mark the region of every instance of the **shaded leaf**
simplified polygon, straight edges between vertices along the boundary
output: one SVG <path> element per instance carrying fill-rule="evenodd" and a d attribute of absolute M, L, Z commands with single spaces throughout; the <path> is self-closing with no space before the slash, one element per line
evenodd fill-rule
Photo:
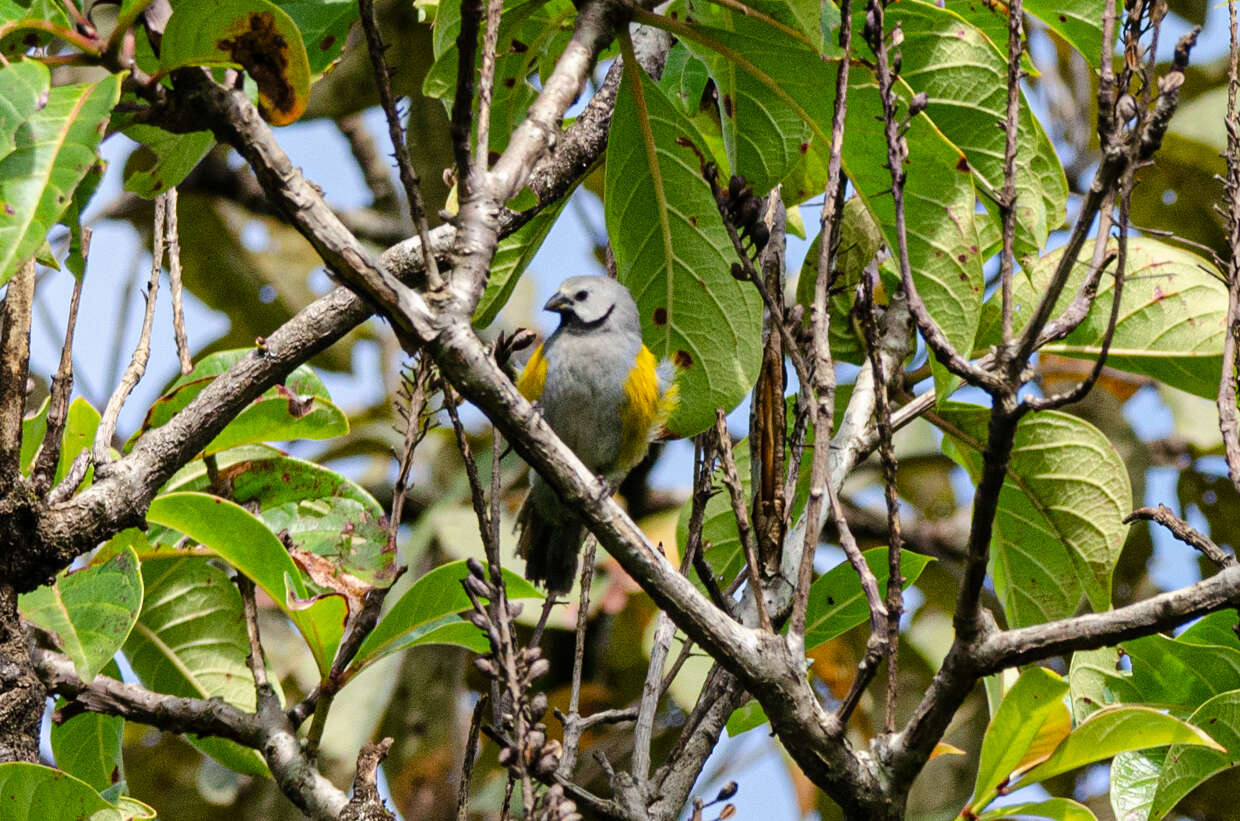
<path fill-rule="evenodd" d="M 59 817 L 89 819 L 93 821 L 121 821 L 125 817 L 116 806 L 106 800 L 86 783 L 64 772 L 38 764 L 23 762 L 0 763 L 0 793 L 4 798 L 4 817 L 22 819 L 41 817 L 49 807 L 55 807 Z"/>
<path fill-rule="evenodd" d="M 57 637 L 61 648 L 72 659 L 76 671 L 83 681 L 90 682 L 123 645 L 138 616 L 143 600 L 143 589 L 138 556 L 127 547 L 102 564 L 60 574 L 53 585 L 40 587 L 19 597 L 19 605 L 23 616 Z"/>
<path fill-rule="evenodd" d="M 1026 416 L 1017 428 L 1006 480 L 1000 493 L 991 546 L 993 578 L 1008 619 L 1013 626 L 1038 623 L 1073 614 L 1083 593 L 1097 610 L 1110 607 L 1111 577 L 1128 530 L 1121 520 L 1131 508 L 1131 487 L 1125 466 L 1106 437 L 1086 421 L 1060 412 L 1043 412 Z M 945 450 L 965 467 L 976 482 L 980 473 L 990 410 L 948 402 L 941 408 L 941 419 L 946 425 Z"/>
<path fill-rule="evenodd" d="M 124 168 L 124 189 L 149 200 L 180 184 L 215 144 L 214 136 L 206 131 L 183 134 L 174 134 L 149 125 L 135 124 L 123 130 L 127 136 L 139 143 L 139 147 L 129 155 Z"/>
<path fill-rule="evenodd" d="M 124 718 L 92 712 L 82 712 L 61 723 L 51 722 L 49 732 L 50 744 L 57 767 L 84 781 L 96 790 L 103 791 L 121 778 Z M 117 680 L 123 679 L 115 661 L 109 661 L 102 672 Z M 55 709 L 60 710 L 67 702 L 62 698 L 57 700 Z"/>
<path fill-rule="evenodd" d="M 169 695 L 206 699 L 217 697 L 239 708 L 252 711 L 255 706 L 254 680 L 246 661 L 249 648 L 240 594 L 223 571 L 201 558 L 147 560 L 142 566 L 146 597 L 140 618 L 124 647 L 125 656 L 145 687 Z M 223 739 L 189 737 L 190 742 L 231 769 L 260 775 L 266 771 L 261 758 L 253 751 Z"/>
<path fill-rule="evenodd" d="M 848 561 L 842 561 L 811 584 L 806 614 L 805 639 L 806 650 L 811 649 L 866 621 L 869 616 L 869 610 L 856 572 Z M 880 593 L 885 595 L 888 579 L 887 548 L 875 548 L 864 552 L 863 556 L 878 582 Z M 900 559 L 901 574 L 905 588 L 914 583 L 931 558 L 909 551 L 902 551 Z"/>

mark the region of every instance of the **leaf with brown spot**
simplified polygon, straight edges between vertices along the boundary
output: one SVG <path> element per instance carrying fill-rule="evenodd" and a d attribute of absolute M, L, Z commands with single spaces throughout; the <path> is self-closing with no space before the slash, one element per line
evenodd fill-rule
<path fill-rule="evenodd" d="M 160 65 L 161 74 L 185 66 L 233 66 L 243 68 L 258 85 L 258 104 L 264 118 L 276 126 L 295 122 L 305 110 L 309 92 L 310 66 L 300 30 L 288 13 L 266 0 L 222 0 L 211 4 L 182 4 L 176 8 L 164 33 Z"/>

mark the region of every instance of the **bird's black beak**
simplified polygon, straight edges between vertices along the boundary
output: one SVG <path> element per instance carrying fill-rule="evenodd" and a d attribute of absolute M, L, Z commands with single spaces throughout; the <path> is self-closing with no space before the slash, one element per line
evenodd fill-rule
<path fill-rule="evenodd" d="M 557 293 L 548 300 L 543 307 L 544 310 L 559 313 L 571 308 L 572 304 L 571 300 L 561 293 Z"/>

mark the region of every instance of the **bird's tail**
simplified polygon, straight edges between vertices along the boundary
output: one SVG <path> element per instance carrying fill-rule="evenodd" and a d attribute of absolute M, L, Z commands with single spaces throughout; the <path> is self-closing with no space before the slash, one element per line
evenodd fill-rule
<path fill-rule="evenodd" d="M 526 560 L 525 577 L 533 583 L 543 585 L 550 593 L 567 593 L 571 588 L 579 566 L 577 556 L 584 537 L 584 525 L 574 517 L 557 521 L 548 516 L 539 497 L 546 493 L 555 494 L 550 488 L 534 486 L 518 514 L 518 526 L 521 532 L 518 543 L 518 554 Z"/>

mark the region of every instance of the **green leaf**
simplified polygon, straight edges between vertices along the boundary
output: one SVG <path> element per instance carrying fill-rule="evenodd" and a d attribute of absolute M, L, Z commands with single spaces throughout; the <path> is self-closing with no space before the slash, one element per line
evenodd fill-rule
<path fill-rule="evenodd" d="M 355 501 L 371 516 L 376 519 L 384 515 L 383 509 L 365 489 L 343 475 L 313 462 L 293 457 L 269 446 L 247 445 L 217 453 L 216 462 L 220 479 L 228 483 L 231 499 L 241 505 L 258 504 L 262 510 L 300 501 L 339 497 Z M 203 460 L 194 460 L 181 469 L 165 485 L 162 491 L 207 491 L 211 484 Z"/>
<path fill-rule="evenodd" d="M 285 537 L 290 548 L 310 552 L 329 560 L 336 571 L 343 571 L 374 587 L 388 587 L 396 578 L 396 544 L 388 541 L 387 520 L 352 498 L 327 497 L 287 503 L 264 510 L 261 516 L 271 529 Z"/>
<path fill-rule="evenodd" d="M 1132 507 L 1129 477 L 1122 461 L 1105 436 L 1087 422 L 1062 412 L 1043 412 L 1026 416 L 1017 428 L 1006 480 L 1000 493 L 991 546 L 992 575 L 1010 625 L 1021 626 L 1073 615 L 1083 593 L 1096 610 L 1110 607 L 1111 577 L 1128 530 L 1122 520 Z M 990 409 L 946 402 L 940 413 L 946 435 L 944 449 L 966 468 L 975 481 L 980 477 Z"/>
<path fill-rule="evenodd" d="M 750 700 L 749 702 L 733 711 L 726 724 L 726 729 L 729 737 L 734 737 L 750 730 L 764 725 L 770 721 L 761 705 L 757 700 Z"/>
<path fill-rule="evenodd" d="M 97 148 L 118 97 L 122 75 L 109 75 L 100 82 L 50 87 L 47 68 L 29 69 L 24 62 L 0 70 L 0 179 L 0 282 L 5 283 L 20 264 L 35 255 L 49 231 L 63 216 L 78 186 L 98 162 Z M 33 111 L 28 107 L 32 93 L 38 102 Z"/>
<path fill-rule="evenodd" d="M 537 96 L 537 90 L 529 79 L 536 74 L 542 81 L 547 78 L 552 59 L 563 51 L 571 35 L 571 22 L 577 10 L 569 0 L 518 0 L 504 5 L 498 33 L 488 149 L 493 152 L 503 151 L 512 132 L 528 111 L 529 106 Z M 450 112 L 455 93 L 458 62 L 456 39 L 460 30 L 460 0 L 443 0 L 439 4 L 433 30 L 434 61 L 423 82 L 423 92 L 429 97 L 442 100 Z M 476 59 L 480 62 L 482 50 L 479 46 Z"/>
<path fill-rule="evenodd" d="M 797 110 L 772 93 L 764 81 L 715 50 L 686 39 L 687 46 L 699 60 L 705 63 L 716 82 L 725 150 L 733 173 L 744 175 L 760 197 L 782 181 L 808 150 L 812 130 Z M 817 79 L 822 82 L 823 103 L 829 107 L 833 86 L 826 81 L 835 73 L 832 66 L 821 62 L 819 56 L 808 42 L 800 42 L 757 20 L 720 8 L 716 14 L 707 14 L 713 7 L 707 6 L 697 12 L 719 28 L 698 28 L 769 71 L 779 67 L 784 70 L 770 77 L 784 87 Z"/>
<path fill-rule="evenodd" d="M 101 417 L 99 412 L 84 398 L 78 397 L 71 403 L 67 414 L 60 455 L 53 482 L 58 484 L 68 472 L 73 462 L 81 451 L 91 448 Z M 93 467 L 83 481 L 85 485 L 90 483 L 93 472 Z"/>
<path fill-rule="evenodd" d="M 352 25 L 358 18 L 358 5 L 350 0 L 274 0 L 275 4 L 288 14 L 299 30 L 305 46 L 312 83 L 325 74 L 340 57 Z"/>
<path fill-rule="evenodd" d="M 1039 756 L 1046 757 L 1070 731 L 1070 718 L 1062 697 L 1068 692 L 1068 684 L 1054 672 L 1040 667 L 1032 667 L 1024 671 L 1000 704 L 985 733 L 973 797 L 969 805 L 974 812 L 980 811 L 996 797 L 998 788 L 1019 767 L 1035 763 Z"/>
<path fill-rule="evenodd" d="M 32 53 L 32 49 L 43 49 L 52 42 L 54 35 L 39 28 L 32 24 L 48 23 L 64 31 L 72 29 L 73 25 L 68 18 L 62 4 L 48 0 L 0 0 L 0 53 L 9 58 Z"/>
<path fill-rule="evenodd" d="M 1143 752 L 1125 753 L 1116 756 L 1111 765 L 1111 786 L 1110 799 L 1115 816 L 1126 821 L 1144 821 L 1149 818 L 1166 754 L 1166 750 L 1152 750 Z"/>
<path fill-rule="evenodd" d="M 185 66 L 235 66 L 245 69 L 259 88 L 259 108 L 266 120 L 276 125 L 286 125 L 298 119 L 305 110 L 309 92 L 310 70 L 307 52 L 297 25 L 285 11 L 267 0 L 217 0 L 212 3 L 181 3 L 176 6 L 163 34 L 159 68 L 163 74 Z"/>
<path fill-rule="evenodd" d="M 241 445 L 260 442 L 304 439 L 319 440 L 345 435 L 349 429 L 347 417 L 340 408 L 329 400 L 321 397 L 300 397 L 277 386 L 275 396 L 266 394 L 253 402 L 237 415 L 203 451 L 212 454 Z"/>
<path fill-rule="evenodd" d="M 516 232 L 500 240 L 491 265 L 488 281 L 474 314 L 473 324 L 476 329 L 488 327 L 507 302 L 522 274 L 539 250 L 571 193 L 565 196 L 536 215 Z"/>
<path fill-rule="evenodd" d="M 169 695 L 207 699 L 217 697 L 243 710 L 253 711 L 256 701 L 253 677 L 246 661 L 249 648 L 240 594 L 225 573 L 202 558 L 177 558 L 144 561 L 142 569 L 146 595 L 142 613 L 124 648 L 125 656 L 145 687 Z M 257 774 L 265 773 L 265 765 L 256 753 L 224 739 L 188 737 L 194 745 L 235 771 Z"/>
<path fill-rule="evenodd" d="M 1228 293 L 1220 275 L 1208 259 L 1147 237 L 1128 238 L 1128 262 L 1120 312 L 1107 361 L 1108 367 L 1148 376 L 1184 391 L 1212 399 L 1217 395 Z M 1043 346 L 1042 351 L 1095 360 L 1106 331 L 1113 298 L 1114 262 L 1099 283 L 1098 294 L 1086 319 L 1066 339 Z M 1013 293 L 1014 327 L 1019 331 L 1035 307 L 1061 257 L 1059 250 L 1040 259 L 1029 271 L 1029 279 L 1015 277 Z M 1089 259 L 1086 255 L 1074 269 L 1054 312 L 1059 313 L 1073 300 L 1087 272 Z M 994 344 L 998 338 L 999 306 L 994 298 L 987 305 L 986 330 L 979 334 L 979 346 Z"/>
<path fill-rule="evenodd" d="M 62 649 L 70 658 L 83 681 L 90 682 L 123 645 L 138 616 L 143 601 L 143 590 L 139 560 L 131 548 L 127 547 L 102 564 L 60 574 L 53 585 L 40 587 L 19 597 L 19 604 L 23 616 L 56 636 Z"/>
<path fill-rule="evenodd" d="M 899 25 L 904 35 L 900 78 L 915 92 L 925 92 L 929 99 L 924 113 L 947 139 L 962 150 L 981 189 L 997 195 L 1003 188 L 1003 163 L 1006 133 L 993 125 L 1007 118 L 1007 53 L 996 48 L 982 33 L 952 11 L 918 0 L 908 0 L 892 7 L 888 26 Z M 1064 221 L 1068 191 L 1066 178 L 1050 141 L 1022 96 L 1017 135 L 1016 172 L 1016 252 L 1019 257 L 1037 255 L 1050 233 Z M 998 207 L 991 205 L 991 221 L 999 225 Z M 862 14 L 854 18 L 860 38 Z M 917 169 L 910 166 L 910 177 Z"/>
<path fill-rule="evenodd" d="M 836 258 L 837 275 L 834 293 L 828 295 L 828 308 L 830 315 L 828 336 L 833 359 L 859 365 L 865 361 L 864 335 L 859 318 L 854 318 L 856 288 L 867 265 L 874 261 L 884 242 L 881 230 L 859 197 L 846 200 L 840 226 L 840 243 Z M 817 277 L 821 237 L 821 232 L 811 243 L 802 265 L 796 288 L 797 302 L 809 309 L 812 304 Z"/>
<path fill-rule="evenodd" d="M 175 529 L 213 550 L 262 588 L 295 624 L 310 648 L 320 672 L 325 674 L 329 670 L 342 634 L 346 612 L 346 603 L 340 595 L 329 595 L 313 598 L 298 568 L 274 533 L 259 519 L 235 503 L 218 497 L 192 492 L 177 492 L 157 496 L 152 502 L 147 514 L 148 521 Z"/>
<path fill-rule="evenodd" d="M 1141 705 L 1118 705 L 1098 710 L 1073 730 L 1048 759 L 1023 775 L 1020 784 L 1034 783 L 1095 762 L 1111 758 L 1120 753 L 1172 744 L 1197 746 L 1220 752 L 1224 749 L 1197 727 L 1153 708 Z"/>
<path fill-rule="evenodd" d="M 866 621 L 869 616 L 869 610 L 856 572 L 846 559 L 826 572 L 811 585 L 806 613 L 805 644 L 808 651 Z M 888 548 L 865 550 L 863 557 L 878 581 L 880 592 L 885 595 L 889 576 L 887 561 Z M 901 574 L 905 588 L 914 583 L 931 559 L 926 556 L 902 550 L 900 560 Z"/>
<path fill-rule="evenodd" d="M 716 408 L 733 409 L 756 380 L 761 357 L 761 298 L 751 285 L 734 280 L 729 273 L 734 253 L 693 151 L 676 143 L 687 139 L 700 147 L 705 143 L 695 127 L 635 65 L 627 72 L 617 97 L 607 152 L 604 209 L 620 281 L 630 288 L 639 307 L 644 338 L 657 357 L 677 364 L 680 401 L 667 425 L 678 436 L 694 435 L 712 425 Z"/>
<path fill-rule="evenodd" d="M 3 812 L 5 818 L 28 819 L 45 817 L 49 808 L 55 807 L 56 817 L 66 819 L 89 819 L 93 821 L 123 821 L 124 816 L 116 806 L 107 801 L 86 783 L 64 772 L 37 764 L 24 762 L 0 763 L 0 795 L 4 799 Z"/>
<path fill-rule="evenodd" d="M 51 722 L 49 733 L 54 760 L 59 768 L 84 781 L 96 790 L 103 791 L 122 778 L 122 742 L 124 718 L 92 712 L 82 712 L 61 723 Z M 123 680 L 115 661 L 109 661 L 102 672 L 114 679 Z M 56 709 L 61 709 L 67 702 L 62 698 L 56 701 Z"/>
<path fill-rule="evenodd" d="M 979 318 L 984 282 L 981 250 L 974 218 L 976 198 L 968 162 L 959 149 L 950 143 L 926 116 L 913 117 L 905 134 L 910 150 L 904 192 L 908 255 L 915 286 L 926 308 L 954 348 L 966 356 L 972 351 Z M 898 248 L 894 203 L 892 198 L 881 104 L 875 77 L 855 65 L 850 73 L 850 87 L 843 158 L 844 168 L 857 191 L 882 228 L 888 248 Z M 934 359 L 932 363 L 937 390 L 943 398 L 956 380 Z M 898 88 L 901 110 L 906 111 L 911 95 L 902 86 Z"/>
<path fill-rule="evenodd" d="M 1123 642 L 1122 647 L 1132 661 L 1132 680 L 1144 701 L 1170 706 L 1178 715 L 1186 715 L 1211 698 L 1222 693 L 1240 688 L 1240 650 L 1230 646 L 1207 645 L 1175 640 L 1158 634 Z"/>
<path fill-rule="evenodd" d="M 477 643 L 478 628 L 461 620 L 456 614 L 471 609 L 471 603 L 460 583 L 469 573 L 464 559 L 439 566 L 417 580 L 381 620 L 363 642 L 349 667 L 349 675 L 353 675 L 377 659 L 400 650 L 424 644 L 455 644 L 477 650 L 488 647 L 484 635 L 481 644 Z M 542 594 L 525 580 L 508 570 L 503 570 L 508 599 L 542 598 Z"/>
<path fill-rule="evenodd" d="M 1107 706 L 1120 703 L 1135 703 L 1143 700 L 1140 692 L 1132 681 L 1131 674 L 1118 669 L 1119 653 L 1115 648 L 1101 648 L 1094 650 L 1073 652 L 1069 677 L 1074 719 L 1079 723 L 1096 711 Z"/>
<path fill-rule="evenodd" d="M 1218 694 L 1206 702 L 1188 718 L 1191 724 L 1208 732 L 1214 741 L 1227 749 L 1223 751 L 1199 745 L 1176 744 L 1168 749 L 1159 777 L 1150 815 L 1155 818 L 1161 818 L 1168 814 L 1180 800 L 1197 786 L 1216 774 L 1240 764 L 1240 689 Z"/>
<path fill-rule="evenodd" d="M 174 134 L 153 126 L 135 123 L 122 132 L 140 144 L 126 161 L 124 172 L 124 189 L 141 197 L 151 199 L 180 184 L 216 143 L 214 137 L 209 131 Z"/>
<path fill-rule="evenodd" d="M 348 432 L 347 416 L 330 401 L 325 386 L 309 366 L 301 365 L 286 378 L 284 384 L 269 389 L 234 418 L 204 450 L 207 455 L 254 442 L 332 438 Z M 171 387 L 148 411 L 142 425 L 126 445 L 127 450 L 148 430 L 165 424 L 189 403 L 219 375 L 250 353 L 250 349 L 216 352 L 200 361 L 191 373 L 178 378 Z"/>
<path fill-rule="evenodd" d="M 1018 816 L 1031 816 L 1052 819 L 1056 821 L 1097 821 L 1096 817 L 1088 807 L 1073 800 L 1065 798 L 1051 798 L 1044 801 L 1004 806 L 986 812 L 978 817 L 979 821 L 997 821 Z"/>
<path fill-rule="evenodd" d="M 50 401 L 50 397 L 45 399 L 36 413 L 31 416 L 23 418 L 22 425 L 22 440 L 20 456 L 20 468 L 23 474 L 28 476 L 31 470 L 34 458 L 45 434 L 47 418 Z"/>

